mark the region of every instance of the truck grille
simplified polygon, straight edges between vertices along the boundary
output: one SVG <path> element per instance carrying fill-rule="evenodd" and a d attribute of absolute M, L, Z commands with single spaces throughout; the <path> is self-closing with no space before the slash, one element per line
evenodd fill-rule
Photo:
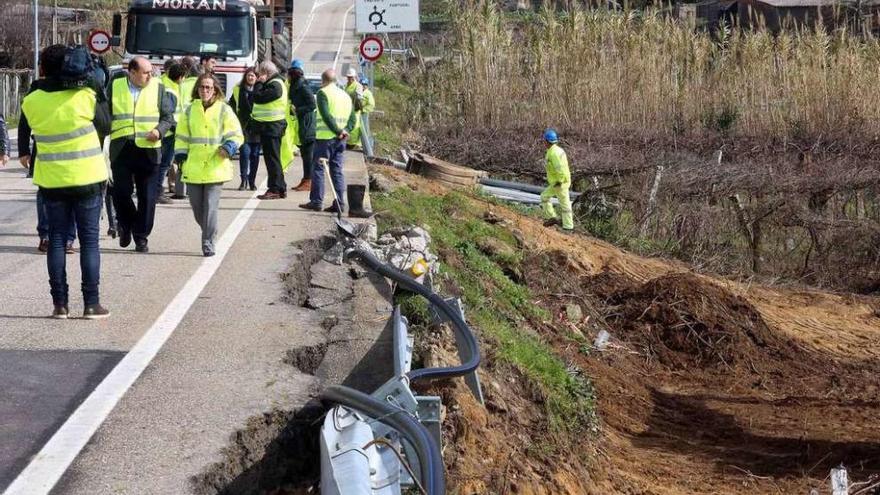
<path fill-rule="evenodd" d="M 223 90 L 224 94 L 228 95 L 231 91 L 231 88 L 227 88 L 227 75 L 223 73 L 215 72 L 215 76 L 220 84 L 220 86 Z"/>

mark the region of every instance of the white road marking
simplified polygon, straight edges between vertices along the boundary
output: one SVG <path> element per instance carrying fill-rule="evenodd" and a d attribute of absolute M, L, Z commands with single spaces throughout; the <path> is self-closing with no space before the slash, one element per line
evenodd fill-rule
<path fill-rule="evenodd" d="M 255 192 L 239 212 L 217 243 L 216 255 L 205 259 L 199 267 L 146 333 L 83 402 L 56 432 L 6 490 L 3 495 L 41 495 L 49 493 L 127 391 L 150 363 L 183 319 L 199 295 L 212 278 L 252 215 L 260 201 L 255 197 L 260 193 Z M 259 189 L 265 189 L 265 180 Z"/>
<path fill-rule="evenodd" d="M 349 14 L 354 7 L 354 3 L 346 10 L 343 17 L 342 32 L 333 65 L 333 69 L 336 70 L 337 65 L 338 61 L 346 34 L 346 27 L 347 21 Z"/>

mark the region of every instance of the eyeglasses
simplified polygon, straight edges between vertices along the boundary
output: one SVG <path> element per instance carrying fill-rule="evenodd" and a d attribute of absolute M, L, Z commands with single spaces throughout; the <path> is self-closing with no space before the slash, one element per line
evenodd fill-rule
<path fill-rule="evenodd" d="M 208 86 L 203 85 L 199 86 L 199 89 L 208 90 L 214 90 L 214 87 L 212 86 Z"/>

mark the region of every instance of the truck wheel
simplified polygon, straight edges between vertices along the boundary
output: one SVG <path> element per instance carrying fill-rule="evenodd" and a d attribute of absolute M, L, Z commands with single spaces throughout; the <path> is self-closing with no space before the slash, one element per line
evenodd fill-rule
<path fill-rule="evenodd" d="M 280 71 L 286 71 L 292 59 L 290 38 L 291 34 L 289 28 L 284 28 L 281 34 L 272 36 L 272 61 L 278 66 Z"/>
<path fill-rule="evenodd" d="M 271 59 L 271 51 L 272 43 L 268 40 L 259 40 L 258 43 L 257 58 L 258 62 L 260 62 Z"/>

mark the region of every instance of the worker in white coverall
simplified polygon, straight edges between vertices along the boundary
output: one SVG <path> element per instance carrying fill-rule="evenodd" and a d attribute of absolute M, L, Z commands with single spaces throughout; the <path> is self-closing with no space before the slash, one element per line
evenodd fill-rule
<path fill-rule="evenodd" d="M 546 219 L 544 225 L 548 227 L 561 224 L 551 203 L 553 197 L 558 198 L 562 229 L 567 232 L 573 231 L 573 221 L 572 208 L 569 193 L 571 182 L 571 177 L 566 152 L 558 145 L 558 136 L 555 130 L 547 129 L 543 135 L 547 150 L 545 156 L 545 164 L 548 186 L 541 194 L 541 208 Z"/>

